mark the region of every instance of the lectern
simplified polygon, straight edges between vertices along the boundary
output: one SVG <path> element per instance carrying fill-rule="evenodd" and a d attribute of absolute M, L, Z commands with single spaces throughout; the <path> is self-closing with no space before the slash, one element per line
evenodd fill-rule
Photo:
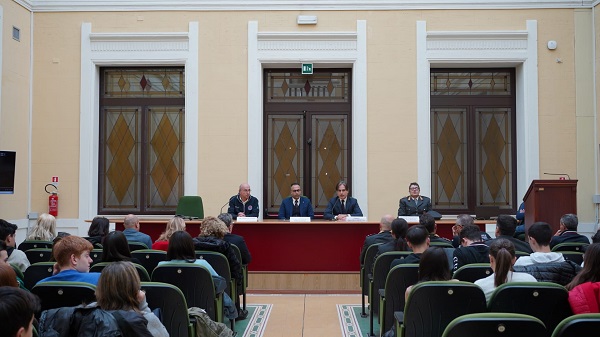
<path fill-rule="evenodd" d="M 529 226 L 535 222 L 543 221 L 549 223 L 554 234 L 558 229 L 561 216 L 568 213 L 577 214 L 577 180 L 533 180 L 524 198 L 525 204 L 525 214 L 526 232 Z"/>

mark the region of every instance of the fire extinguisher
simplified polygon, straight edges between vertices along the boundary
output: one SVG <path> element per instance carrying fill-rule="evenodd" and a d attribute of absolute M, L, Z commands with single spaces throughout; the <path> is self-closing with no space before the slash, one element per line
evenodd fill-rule
<path fill-rule="evenodd" d="M 55 216 L 53 217 L 57 217 L 58 213 L 58 198 L 59 200 L 58 193 L 58 188 L 53 184 L 48 184 L 45 186 L 45 190 L 49 195 L 50 193 L 49 200 L 49 205 L 48 203 L 49 208 L 48 212 L 49 214 Z M 50 186 L 54 187 L 55 191 L 48 191 L 48 190 L 49 185 Z"/>

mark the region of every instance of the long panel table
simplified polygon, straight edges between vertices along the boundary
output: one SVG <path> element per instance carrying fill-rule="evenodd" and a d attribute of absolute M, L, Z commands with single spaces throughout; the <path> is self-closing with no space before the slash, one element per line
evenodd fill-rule
<path fill-rule="evenodd" d="M 370 234 L 377 233 L 379 229 L 379 222 L 364 222 L 319 221 L 307 222 L 271 221 L 267 220 L 259 222 L 239 222 L 234 225 L 233 232 L 244 237 L 252 255 L 252 261 L 249 266 L 249 271 L 270 272 L 357 272 L 360 268 L 359 256 L 365 237 Z M 153 241 L 164 231 L 167 219 L 147 219 L 140 221 L 141 231 L 151 236 Z M 444 237 L 451 238 L 454 220 L 438 220 L 438 234 Z M 194 237 L 198 235 L 201 221 L 186 221 L 186 230 Z M 116 230 L 123 230 L 123 219 L 111 219 L 116 225 Z M 476 223 L 483 231 L 488 221 L 477 221 Z"/>

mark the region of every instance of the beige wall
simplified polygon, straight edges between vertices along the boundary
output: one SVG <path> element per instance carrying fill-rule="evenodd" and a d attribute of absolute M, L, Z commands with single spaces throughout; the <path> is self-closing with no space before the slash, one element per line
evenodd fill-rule
<path fill-rule="evenodd" d="M 0 112 L 0 150 L 17 151 L 17 158 L 15 180 L 15 193 L 11 195 L 0 195 L 0 218 L 11 219 L 23 219 L 27 217 L 29 193 L 29 148 L 30 110 L 29 106 L 30 94 L 30 47 L 31 43 L 30 34 L 30 12 L 12 1 L 2 0 L 0 4 L 3 10 L 2 21 L 2 84 Z M 12 37 L 13 26 L 20 29 L 20 41 L 16 41 Z"/>
<path fill-rule="evenodd" d="M 238 184 L 247 179 L 247 156 L 261 156 L 247 153 L 247 22 L 256 19 L 260 31 L 356 31 L 356 20 L 367 20 L 368 178 L 369 200 L 361 200 L 361 205 L 368 202 L 370 218 L 374 220 L 386 213 L 396 214 L 399 198 L 406 195 L 408 183 L 417 179 L 416 76 L 416 21 L 424 20 L 429 31 L 525 30 L 526 20 L 537 20 L 538 32 L 540 156 L 540 179 L 542 172 L 566 172 L 573 178 L 578 178 L 577 122 L 576 118 L 575 37 L 574 9 L 557 10 L 393 11 L 300 12 L 296 11 L 247 12 L 34 13 L 34 62 L 33 91 L 32 210 L 40 212 L 46 209 L 47 198 L 42 188 L 51 176 L 60 175 L 60 217 L 74 218 L 78 217 L 80 32 L 82 22 L 92 22 L 92 32 L 162 32 L 187 31 L 189 21 L 199 21 L 199 114 L 198 135 L 199 171 L 198 190 L 205 200 L 205 213 L 214 215 L 231 194 L 236 193 Z M 295 25 L 298 14 L 313 14 L 318 16 L 318 25 L 305 27 Z M 546 47 L 547 40 L 557 40 L 559 49 L 550 52 Z M 596 182 L 586 177 L 580 184 L 596 187 Z M 585 206 L 584 218 L 592 220 L 591 207 Z M 590 189 L 579 200 L 591 202 Z"/>

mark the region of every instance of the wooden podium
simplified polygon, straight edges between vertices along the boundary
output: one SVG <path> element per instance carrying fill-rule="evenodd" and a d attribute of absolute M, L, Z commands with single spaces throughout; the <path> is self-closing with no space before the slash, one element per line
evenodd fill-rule
<path fill-rule="evenodd" d="M 550 223 L 553 234 L 558 230 L 560 219 L 564 214 L 570 213 L 577 214 L 577 180 L 533 180 L 524 198 L 525 206 L 525 214 L 526 232 L 531 224 L 541 221 Z"/>

